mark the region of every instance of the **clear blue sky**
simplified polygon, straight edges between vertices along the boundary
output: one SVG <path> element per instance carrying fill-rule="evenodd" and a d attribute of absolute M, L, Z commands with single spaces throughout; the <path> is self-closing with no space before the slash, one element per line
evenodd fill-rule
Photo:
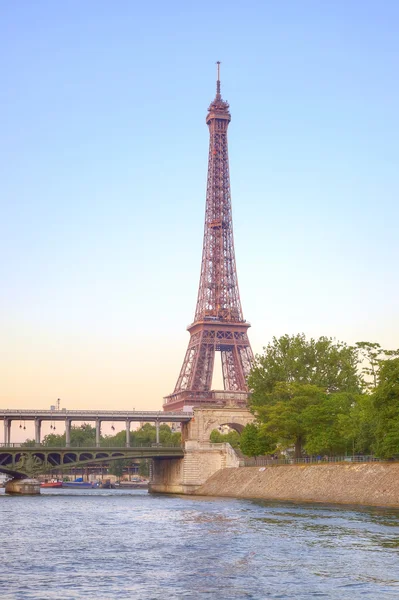
<path fill-rule="evenodd" d="M 208 144 L 205 111 L 215 92 L 215 60 L 222 60 L 222 95 L 230 102 L 232 117 L 229 136 L 234 227 L 239 283 L 245 317 L 253 324 L 249 334 L 256 353 L 274 336 L 302 331 L 309 336 L 327 335 L 349 342 L 368 339 L 389 347 L 399 347 L 398 276 L 399 3 L 394 0 L 305 0 L 229 2 L 148 2 L 91 0 L 62 2 L 22 0 L 2 3 L 0 10 L 1 141 L 0 146 L 0 320 L 0 405 L 45 408 L 59 396 L 67 407 L 161 408 L 162 396 L 173 391 L 189 338 L 185 328 L 194 315 L 201 260 Z"/>

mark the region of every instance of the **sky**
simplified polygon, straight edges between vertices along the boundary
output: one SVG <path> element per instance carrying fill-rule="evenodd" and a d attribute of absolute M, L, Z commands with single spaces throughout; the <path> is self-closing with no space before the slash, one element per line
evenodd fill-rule
<path fill-rule="evenodd" d="M 235 245 L 241 299 L 253 350 L 258 354 L 274 336 L 303 332 L 309 337 L 328 336 L 350 343 L 367 339 L 390 349 L 399 347 L 398 208 L 399 3 L 394 0 L 305 0 L 190 3 L 176 0 L 147 2 L 94 0 L 61 2 L 20 0 L 2 2 L 0 9 L 0 257 L 0 406 L 4 408 L 48 408 L 59 398 L 66 409 L 161 409 L 163 397 L 173 391 L 190 337 L 185 327 L 193 320 L 200 272 L 207 172 L 208 132 L 205 122 L 207 107 L 215 95 L 216 61 L 221 60 L 222 95 L 230 104 L 229 149 Z"/>

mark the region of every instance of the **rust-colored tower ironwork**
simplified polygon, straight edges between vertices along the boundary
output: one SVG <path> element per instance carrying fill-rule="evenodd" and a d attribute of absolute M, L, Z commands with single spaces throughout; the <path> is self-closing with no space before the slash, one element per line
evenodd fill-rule
<path fill-rule="evenodd" d="M 253 362 L 253 356 L 247 333 L 250 324 L 244 320 L 239 293 L 234 249 L 228 154 L 227 130 L 231 119 L 228 103 L 222 99 L 220 88 L 220 64 L 218 61 L 216 96 L 209 106 L 206 120 L 210 134 L 205 222 L 202 262 L 198 296 L 194 321 L 188 328 L 190 340 L 181 370 L 173 393 L 165 398 L 164 411 L 180 410 L 185 406 L 235 405 L 244 407 L 247 403 L 248 391 L 246 380 Z M 224 391 L 211 391 L 215 354 L 216 350 L 221 353 L 222 371 L 224 386 Z"/>

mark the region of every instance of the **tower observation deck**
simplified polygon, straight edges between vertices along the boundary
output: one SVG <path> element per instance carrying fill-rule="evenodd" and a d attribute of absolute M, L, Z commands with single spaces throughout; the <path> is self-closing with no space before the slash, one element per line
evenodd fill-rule
<path fill-rule="evenodd" d="M 234 248 L 227 133 L 231 117 L 228 103 L 222 99 L 220 88 L 220 63 L 217 62 L 216 96 L 209 106 L 206 121 L 210 133 L 204 237 L 200 279 L 194 321 L 188 328 L 190 339 L 181 370 L 173 393 L 164 398 L 164 411 L 173 411 L 195 406 L 246 406 L 248 397 L 247 377 L 253 362 L 253 355 L 247 333 L 250 324 L 244 320 L 240 299 Z M 222 372 L 224 389 L 219 391 L 211 389 L 216 351 L 221 353 Z"/>

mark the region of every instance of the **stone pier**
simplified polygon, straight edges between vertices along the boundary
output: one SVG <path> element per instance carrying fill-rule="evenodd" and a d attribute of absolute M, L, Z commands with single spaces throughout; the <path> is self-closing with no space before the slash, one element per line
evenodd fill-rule
<path fill-rule="evenodd" d="M 239 458 L 229 444 L 214 444 L 203 442 L 185 442 L 185 455 L 183 459 L 154 459 L 149 490 L 150 492 L 184 494 L 192 494 L 215 473 L 221 469 L 231 467 L 239 467 Z"/>
<path fill-rule="evenodd" d="M 5 486 L 5 493 L 13 495 L 36 495 L 40 494 L 40 482 L 35 479 L 26 478 L 24 479 L 13 479 L 7 482 Z"/>
<path fill-rule="evenodd" d="M 184 451 L 184 458 L 168 459 L 157 458 L 153 460 L 151 478 L 148 491 L 160 493 L 192 494 L 212 476 L 221 469 L 239 466 L 239 458 L 230 445 L 225 443 L 213 444 L 209 441 L 212 430 L 226 425 L 240 432 L 249 423 L 253 422 L 254 417 L 247 409 L 231 407 L 218 409 L 194 409 L 194 414 L 192 419 L 182 427 L 182 436 Z"/>

